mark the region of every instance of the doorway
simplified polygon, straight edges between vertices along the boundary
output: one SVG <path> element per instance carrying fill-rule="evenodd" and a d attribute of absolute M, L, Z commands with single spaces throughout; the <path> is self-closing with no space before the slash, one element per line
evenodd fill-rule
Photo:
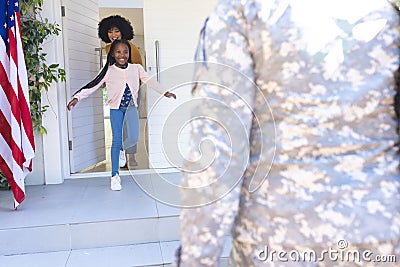
<path fill-rule="evenodd" d="M 113 15 L 119 15 L 129 20 L 134 28 L 134 37 L 132 41 L 136 46 L 138 48 L 142 58 L 143 66 L 146 70 L 146 56 L 144 42 L 143 10 L 143 8 L 99 8 L 99 21 L 104 18 Z M 120 169 L 120 171 L 127 170 L 141 170 L 149 168 L 148 147 L 148 134 L 146 120 L 147 120 L 146 91 L 141 87 L 140 103 L 138 108 L 139 114 L 140 129 L 139 136 L 139 142 L 137 146 L 137 153 L 134 155 L 137 165 L 126 165 L 128 166 Z M 109 112 L 109 108 L 106 104 L 106 94 L 104 88 L 103 95 L 103 104 L 105 144 L 105 159 L 97 163 L 78 172 L 79 173 L 86 173 L 107 172 L 111 171 L 111 166 L 110 151 L 112 139 Z M 104 63 L 106 62 L 105 43 L 99 39 L 101 44 L 97 51 L 99 51 L 100 60 Z M 128 155 L 128 158 L 133 156 Z"/>

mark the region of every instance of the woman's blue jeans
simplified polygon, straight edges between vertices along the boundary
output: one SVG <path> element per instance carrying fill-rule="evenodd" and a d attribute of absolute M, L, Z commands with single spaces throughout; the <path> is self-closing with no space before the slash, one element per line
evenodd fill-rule
<path fill-rule="evenodd" d="M 110 109 L 110 119 L 112 134 L 111 158 L 112 171 L 111 175 L 113 176 L 119 173 L 119 154 L 122 147 L 122 140 L 123 126 L 125 114 L 128 107 L 121 107 L 118 109 Z M 131 106 L 128 108 L 130 109 L 137 114 L 137 107 Z M 138 126 L 139 122 L 138 119 L 138 115 L 132 117 L 137 118 L 137 122 L 132 124 L 137 126 L 137 133 L 138 131 Z M 136 129 L 132 130 L 136 131 Z"/>

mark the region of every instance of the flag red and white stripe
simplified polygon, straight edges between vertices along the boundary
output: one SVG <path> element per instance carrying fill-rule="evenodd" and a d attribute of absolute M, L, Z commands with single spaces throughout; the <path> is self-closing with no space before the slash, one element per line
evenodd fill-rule
<path fill-rule="evenodd" d="M 32 169 L 32 160 L 34 156 L 34 142 L 32 124 L 30 113 L 28 80 L 21 37 L 21 26 L 18 0 L 8 0 L 1 3 L 0 12 L 0 101 L 0 169 L 7 179 L 11 187 L 14 197 L 14 207 L 16 208 L 25 198 L 25 177 Z"/>

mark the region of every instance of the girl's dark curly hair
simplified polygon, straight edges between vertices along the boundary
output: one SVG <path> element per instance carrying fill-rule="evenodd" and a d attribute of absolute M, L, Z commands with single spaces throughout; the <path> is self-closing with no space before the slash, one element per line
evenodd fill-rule
<path fill-rule="evenodd" d="M 121 33 L 122 37 L 122 39 L 130 40 L 133 38 L 134 34 L 133 28 L 130 21 L 118 15 L 114 15 L 105 18 L 100 21 L 98 25 L 98 35 L 100 39 L 106 43 L 111 43 L 111 41 L 108 36 L 108 31 L 113 27 L 115 27 L 119 29 Z"/>

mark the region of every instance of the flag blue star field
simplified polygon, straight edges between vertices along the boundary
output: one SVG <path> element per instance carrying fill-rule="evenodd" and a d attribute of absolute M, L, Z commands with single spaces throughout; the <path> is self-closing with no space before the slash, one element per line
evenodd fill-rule
<path fill-rule="evenodd" d="M 1 0 L 0 9 L 0 118 L 0 169 L 9 183 L 13 192 L 15 209 L 25 198 L 25 185 L 24 181 L 26 176 L 32 169 L 32 160 L 34 156 L 34 142 L 32 125 L 32 121 L 30 116 L 28 80 L 22 44 L 20 15 L 19 4 L 19 0 Z"/>

